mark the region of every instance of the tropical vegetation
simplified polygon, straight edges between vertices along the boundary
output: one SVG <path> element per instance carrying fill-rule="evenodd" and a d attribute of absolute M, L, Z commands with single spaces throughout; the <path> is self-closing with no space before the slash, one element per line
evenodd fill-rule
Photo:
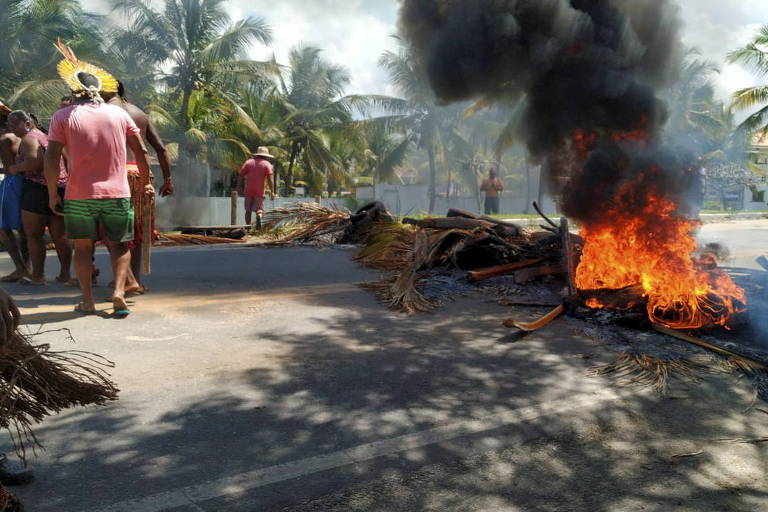
<path fill-rule="evenodd" d="M 530 202 L 542 193 L 537 165 L 529 161 L 516 136 L 526 98 L 509 105 L 464 104 L 440 106 L 405 44 L 381 55 L 380 62 L 396 92 L 394 97 L 346 93 L 352 78 L 343 66 L 327 60 L 321 48 L 306 45 L 294 48 L 285 62 L 252 60 L 253 47 L 267 48 L 277 36 L 265 18 L 230 19 L 225 0 L 111 0 L 112 16 L 88 13 L 77 0 L 6 0 L 0 3 L 0 44 L 0 100 L 15 107 L 25 108 L 47 117 L 67 92 L 54 71 L 59 57 L 53 43 L 58 36 L 82 58 L 109 69 L 124 82 L 130 99 L 150 113 L 168 144 L 184 194 L 228 194 L 238 165 L 259 146 L 267 146 L 276 157 L 275 165 L 280 194 L 290 195 L 301 189 L 311 196 L 344 194 L 356 186 L 392 183 L 422 183 L 428 187 L 431 212 L 439 197 L 480 196 L 477 184 L 490 167 L 497 167 L 509 190 Z M 748 134 L 768 128 L 768 85 L 738 90 L 731 105 L 718 100 L 711 82 L 718 69 L 692 51 L 681 68 L 679 80 L 666 92 L 671 114 L 665 132 L 677 143 L 694 149 L 709 168 L 743 164 Z M 731 53 L 728 60 L 752 66 L 762 77 L 768 72 L 768 27 L 764 27 L 748 45 Z M 742 124 L 737 123 L 736 111 L 757 108 Z"/>

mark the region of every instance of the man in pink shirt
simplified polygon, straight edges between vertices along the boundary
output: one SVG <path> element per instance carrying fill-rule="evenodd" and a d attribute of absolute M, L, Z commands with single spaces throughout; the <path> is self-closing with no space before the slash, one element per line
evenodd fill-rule
<path fill-rule="evenodd" d="M 245 221 L 247 225 L 251 225 L 253 211 L 257 212 L 257 228 L 261 228 L 262 217 L 264 210 L 264 205 L 265 183 L 269 184 L 271 200 L 275 199 L 275 188 L 273 172 L 273 167 L 269 160 L 274 157 L 269 152 L 267 147 L 258 147 L 256 152 L 242 166 L 239 171 L 238 182 L 238 188 L 241 188 L 243 178 L 245 178 L 245 188 L 244 192 L 245 200 Z"/>
<path fill-rule="evenodd" d="M 114 316 L 123 317 L 130 313 L 125 302 L 125 286 L 130 258 L 128 242 L 133 240 L 134 212 L 132 206 L 126 166 L 126 147 L 130 148 L 135 156 L 146 194 L 155 194 L 149 180 L 149 168 L 148 154 L 141 138 L 139 129 L 129 115 L 119 107 L 103 103 L 99 92 L 115 92 L 117 85 L 113 78 L 104 72 L 105 76 L 96 76 L 88 71 L 78 70 L 64 79 L 71 85 L 74 100 L 71 105 L 56 112 L 51 121 L 48 150 L 45 155 L 45 170 L 49 193 L 50 208 L 58 215 L 63 215 L 68 238 L 74 242 L 75 267 L 83 297 L 76 310 L 86 314 L 95 313 L 95 303 L 91 286 L 93 245 L 103 232 L 108 240 L 116 286 L 113 295 Z M 57 192 L 58 165 L 65 146 L 68 154 L 69 179 L 63 202 Z"/>

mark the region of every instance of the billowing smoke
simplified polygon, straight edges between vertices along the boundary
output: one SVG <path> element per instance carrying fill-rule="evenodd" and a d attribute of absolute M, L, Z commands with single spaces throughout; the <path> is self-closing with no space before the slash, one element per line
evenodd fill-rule
<path fill-rule="evenodd" d="M 677 6 L 666 0 L 403 0 L 399 30 L 409 43 L 418 62 L 424 68 L 437 97 L 446 102 L 478 98 L 527 102 L 519 134 L 534 158 L 543 165 L 550 184 L 563 194 L 562 207 L 569 216 L 588 222 L 599 213 L 599 205 L 612 199 L 623 182 L 641 179 L 650 181 L 656 190 L 685 207 L 685 197 L 696 180 L 695 160 L 682 152 L 657 149 L 658 134 L 667 117 L 665 106 L 655 91 L 673 80 L 683 51 L 678 36 L 680 21 Z"/>

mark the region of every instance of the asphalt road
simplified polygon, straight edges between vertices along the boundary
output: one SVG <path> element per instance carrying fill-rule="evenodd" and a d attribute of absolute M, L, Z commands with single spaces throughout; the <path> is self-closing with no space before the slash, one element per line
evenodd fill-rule
<path fill-rule="evenodd" d="M 751 385 L 726 375 L 712 375 L 663 397 L 644 389 L 625 387 L 586 374 L 588 367 L 613 357 L 566 317 L 513 344 L 499 321 L 511 315 L 524 318 L 542 312 L 506 309 L 476 294 L 461 298 L 431 315 L 406 316 L 388 312 L 355 284 L 376 275 L 354 266 L 347 249 L 221 247 L 155 250 L 149 294 L 136 300 L 128 320 L 78 316 L 70 310 L 77 300 L 76 291 L 52 283 L 44 288 L 7 287 L 22 308 L 30 331 L 69 328 L 77 344 L 73 346 L 60 331 L 39 335 L 55 347 L 95 351 L 116 362 L 113 375 L 122 391 L 120 400 L 105 407 L 69 411 L 40 425 L 36 431 L 46 449 L 33 460 L 37 481 L 17 490 L 31 511 L 396 511 L 754 511 L 768 510 L 766 443 L 733 443 L 713 439 L 751 439 L 768 435 L 768 406 L 754 403 Z M 706 225 L 701 239 L 729 244 L 734 264 L 753 268 L 768 239 L 768 220 Z M 7 257 L 1 258 L 0 273 L 9 269 Z M 107 268 L 105 254 L 98 255 L 99 266 Z M 50 275 L 55 273 L 54 256 L 49 255 Z"/>

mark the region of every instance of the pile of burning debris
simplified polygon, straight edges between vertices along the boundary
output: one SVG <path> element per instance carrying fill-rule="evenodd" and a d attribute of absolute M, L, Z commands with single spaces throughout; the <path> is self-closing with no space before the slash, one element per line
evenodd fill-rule
<path fill-rule="evenodd" d="M 543 281 L 550 285 L 554 309 L 531 324 L 508 320 L 505 325 L 528 331 L 538 329 L 563 314 L 592 321 L 659 331 L 715 352 L 761 382 L 765 382 L 768 358 L 704 340 L 707 333 L 734 333 L 746 314 L 747 295 L 706 251 L 697 251 L 694 233 L 697 206 L 703 198 L 702 150 L 668 130 L 668 108 L 659 92 L 673 83 L 684 53 L 680 35 L 681 17 L 675 4 L 666 0 L 619 2 L 596 0 L 502 0 L 490 2 L 451 2 L 443 0 L 402 0 L 399 27 L 410 58 L 420 69 L 439 103 L 475 102 L 466 112 L 474 112 L 498 103 L 515 107 L 507 135 L 524 144 L 530 160 L 541 166 L 542 177 L 566 217 L 579 225 L 578 235 L 570 233 L 567 221 L 549 222 L 543 230 L 529 231 L 496 220 L 456 211 L 443 218 L 396 222 L 380 205 L 372 204 L 353 214 L 305 205 L 277 213 L 271 226 L 286 230 L 274 243 L 309 241 L 314 236 L 342 243 L 363 242 L 356 259 L 363 265 L 388 272 L 383 280 L 368 285 L 389 306 L 407 312 L 432 310 L 437 302 L 429 296 L 430 278 L 445 279 L 446 269 L 469 272 L 467 282 L 514 271 L 513 295 L 523 295 Z M 657 376 L 690 365 L 627 354 L 612 369 Z M 292 232 L 289 227 L 304 215 L 309 220 Z M 768 387 L 760 383 L 762 395 L 768 399 Z"/>
<path fill-rule="evenodd" d="M 504 326 L 526 332 L 538 330 L 564 314 L 607 329 L 629 328 L 643 332 L 654 331 L 700 347 L 720 357 L 722 363 L 751 375 L 762 395 L 768 398 L 768 356 L 727 340 L 744 322 L 747 301 L 745 291 L 734 283 L 729 274 L 717 267 L 715 248 L 709 247 L 697 252 L 691 232 L 695 223 L 670 211 L 652 216 L 657 224 L 675 225 L 675 244 L 644 244 L 621 223 L 607 223 L 603 230 L 581 226 L 578 234 L 572 233 L 565 217 L 556 222 L 540 212 L 545 222 L 539 229 L 524 229 L 516 224 L 459 210 L 450 210 L 445 217 L 418 219 L 405 218 L 400 222 L 377 201 L 352 212 L 305 203 L 269 213 L 267 227 L 271 237 L 265 244 L 272 246 L 299 244 L 358 244 L 354 259 L 362 266 L 384 272 L 383 279 L 361 285 L 373 291 L 380 301 L 392 309 L 406 313 L 430 312 L 451 296 L 476 290 L 495 297 L 500 304 L 524 307 L 547 307 L 551 310 L 533 323 L 506 319 Z M 676 356 L 668 358 L 643 352 L 643 346 L 631 351 L 624 350 L 613 364 L 595 369 L 598 374 L 634 375 L 633 380 L 665 388 L 670 374 L 686 375 L 704 367 Z"/>

